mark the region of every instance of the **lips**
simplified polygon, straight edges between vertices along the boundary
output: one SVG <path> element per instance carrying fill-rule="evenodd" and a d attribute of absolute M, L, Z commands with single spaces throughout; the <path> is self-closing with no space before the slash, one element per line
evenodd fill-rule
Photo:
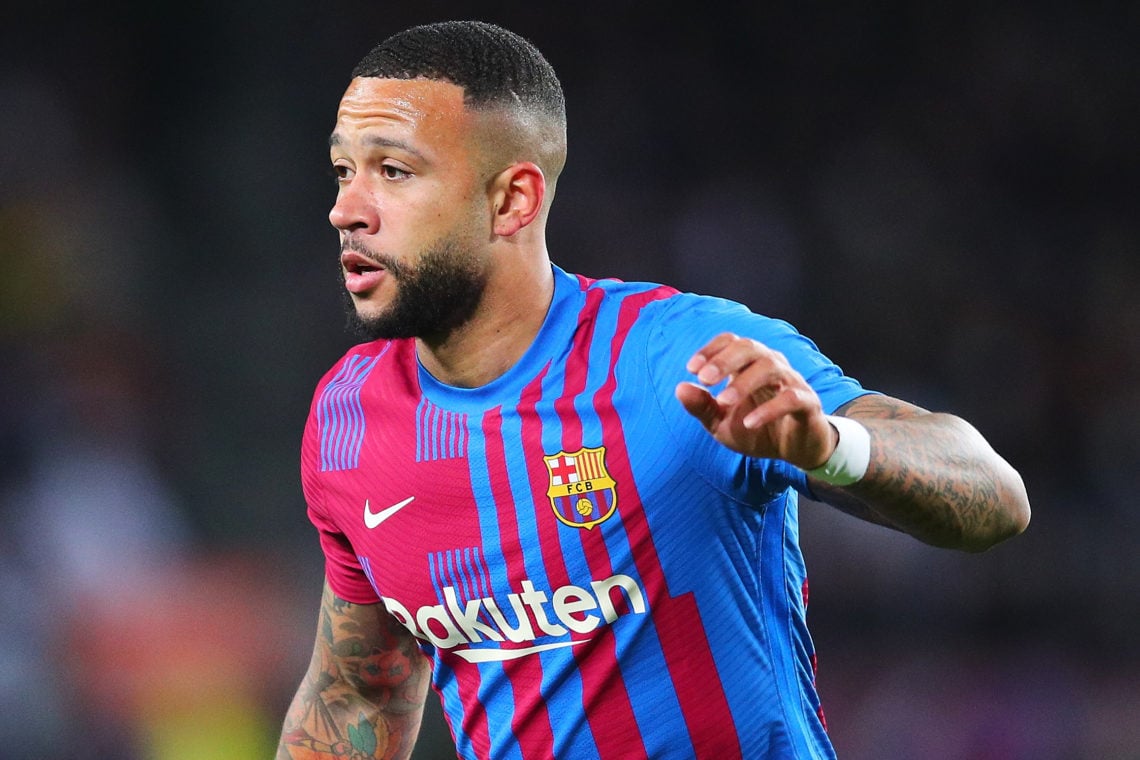
<path fill-rule="evenodd" d="M 344 275 L 346 289 L 352 294 L 363 294 L 376 288 L 387 275 L 387 269 L 364 255 L 351 251 L 344 251 L 341 256 L 341 264 Z"/>

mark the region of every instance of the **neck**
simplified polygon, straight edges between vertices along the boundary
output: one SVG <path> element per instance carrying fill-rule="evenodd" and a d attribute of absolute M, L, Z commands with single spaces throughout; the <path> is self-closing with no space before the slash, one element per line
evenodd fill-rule
<path fill-rule="evenodd" d="M 426 370 L 440 382 L 457 387 L 474 388 L 488 384 L 502 375 L 516 364 L 533 342 L 547 314 L 553 295 L 553 278 L 548 257 L 534 257 L 535 264 L 505 267 L 491 278 L 475 313 L 467 323 L 439 338 L 417 338 L 416 343 L 419 360 Z"/>

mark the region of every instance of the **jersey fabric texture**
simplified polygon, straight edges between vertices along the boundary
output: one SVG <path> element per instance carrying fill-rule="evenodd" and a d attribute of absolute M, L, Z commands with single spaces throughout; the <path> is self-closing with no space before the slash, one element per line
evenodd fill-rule
<path fill-rule="evenodd" d="M 303 442 L 302 480 L 311 520 L 319 531 L 328 582 L 338 596 L 357 604 L 380 603 L 416 636 L 433 664 L 433 680 L 461 757 L 475 759 L 634 758 L 833 758 L 814 682 L 814 650 L 806 625 L 807 582 L 797 531 L 797 492 L 808 493 L 804 473 L 783 461 L 747 458 L 718 444 L 674 397 L 689 357 L 721 331 L 750 336 L 783 353 L 819 394 L 826 413 L 867 392 L 785 322 L 757 315 L 738 304 L 652 284 L 586 279 L 554 267 L 555 289 L 548 315 L 534 343 L 514 367 L 484 388 L 462 389 L 440 384 L 418 364 L 412 340 L 378 341 L 354 347 L 326 374 L 317 387 Z"/>

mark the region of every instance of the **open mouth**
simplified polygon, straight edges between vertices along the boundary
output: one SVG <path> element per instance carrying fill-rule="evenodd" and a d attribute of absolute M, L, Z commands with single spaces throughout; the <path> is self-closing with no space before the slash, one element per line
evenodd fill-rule
<path fill-rule="evenodd" d="M 361 254 L 353 252 L 344 252 L 341 257 L 341 264 L 345 272 L 351 274 L 365 274 L 373 272 L 382 271 L 384 268 Z"/>
<path fill-rule="evenodd" d="M 388 270 L 382 265 L 356 252 L 347 251 L 341 254 L 341 264 L 344 275 L 346 289 L 350 292 L 358 295 L 368 293 L 378 286 L 385 276 Z"/>

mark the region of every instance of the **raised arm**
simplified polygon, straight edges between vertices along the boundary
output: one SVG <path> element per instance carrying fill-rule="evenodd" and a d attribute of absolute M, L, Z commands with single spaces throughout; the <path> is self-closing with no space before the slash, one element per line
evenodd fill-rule
<path fill-rule="evenodd" d="M 386 757 L 393 746 L 397 747 L 391 758 L 409 758 L 420 726 L 430 675 L 429 663 L 417 647 L 413 636 L 380 605 L 355 605 L 336 596 L 326 583 L 322 596 L 317 635 L 311 662 L 287 713 L 277 753 L 277 760 L 291 760 L 325 752 L 330 755 L 375 758 Z"/>
<path fill-rule="evenodd" d="M 868 395 L 856 399 L 841 407 L 836 414 L 859 420 L 871 434 L 871 456 L 867 471 L 860 481 L 841 488 L 809 477 L 809 486 L 820 500 L 861 518 L 897 528 L 929 544 L 978 552 L 1021 532 L 1029 523 L 1030 509 L 1024 485 L 1018 473 L 996 453 L 977 430 L 957 416 L 931 412 L 888 396 Z"/>
<path fill-rule="evenodd" d="M 809 485 L 820 500 L 863 519 L 899 529 L 929 544 L 979 552 L 1024 530 L 1030 518 L 1028 498 L 1020 476 L 970 424 L 952 415 L 931 413 L 888 396 L 867 395 L 847 403 L 837 414 L 858 420 L 870 432 L 871 456 L 865 475 L 857 482 L 840 487 L 809 477 Z M 755 341 L 726 333 L 712 340 L 688 362 L 688 370 L 697 374 L 698 384 L 684 382 L 677 387 L 677 398 L 721 444 L 751 456 L 782 459 L 810 471 L 827 461 L 839 443 L 839 433 L 823 413 L 818 396 L 782 355 Z M 715 398 L 705 389 L 728 378 L 728 383 Z"/>

